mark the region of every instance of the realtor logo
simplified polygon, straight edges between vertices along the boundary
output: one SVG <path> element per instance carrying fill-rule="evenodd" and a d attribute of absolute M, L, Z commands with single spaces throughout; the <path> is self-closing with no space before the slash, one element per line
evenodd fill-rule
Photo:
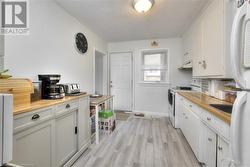
<path fill-rule="evenodd" d="M 29 13 L 28 8 L 29 10 L 28 5 L 29 5 L 27 0 L 4 0 L 1 4 L 2 14 L 1 12 L 2 17 L 1 28 L 1 34 L 10 35 L 27 35 L 29 30 L 28 23 L 28 15 Z"/>

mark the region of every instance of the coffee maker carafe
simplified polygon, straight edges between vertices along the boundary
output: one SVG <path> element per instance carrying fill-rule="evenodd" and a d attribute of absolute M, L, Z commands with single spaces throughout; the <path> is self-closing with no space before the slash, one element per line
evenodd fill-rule
<path fill-rule="evenodd" d="M 60 99 L 65 97 L 65 94 L 63 86 L 64 85 L 58 84 L 60 80 L 60 75 L 55 74 L 53 75 L 38 75 L 39 81 L 42 81 L 42 99 Z"/>

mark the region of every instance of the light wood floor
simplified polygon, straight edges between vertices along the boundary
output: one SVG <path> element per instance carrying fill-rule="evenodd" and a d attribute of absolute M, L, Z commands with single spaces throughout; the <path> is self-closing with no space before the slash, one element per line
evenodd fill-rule
<path fill-rule="evenodd" d="M 200 166 L 187 142 L 182 134 L 179 130 L 175 130 L 171 125 L 167 118 L 135 118 L 131 117 L 126 121 L 121 121 L 116 129 L 113 134 L 105 138 L 101 141 L 100 145 L 95 145 L 86 152 L 74 165 L 74 167 L 200 167 Z"/>

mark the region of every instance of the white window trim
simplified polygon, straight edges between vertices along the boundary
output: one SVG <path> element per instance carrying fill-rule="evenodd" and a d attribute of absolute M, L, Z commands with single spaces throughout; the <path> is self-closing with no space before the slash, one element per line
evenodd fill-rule
<path fill-rule="evenodd" d="M 139 59 L 140 64 L 139 77 L 139 82 L 137 83 L 142 84 L 153 84 L 166 85 L 170 84 L 170 65 L 169 67 L 170 63 L 169 61 L 170 59 L 170 53 L 168 48 L 159 48 L 155 49 L 144 49 L 140 50 L 140 61 Z M 166 52 L 167 54 L 166 53 L 167 59 L 167 64 L 166 81 L 143 81 L 142 78 L 142 65 L 143 67 L 142 63 L 142 59 L 143 53 L 145 53 L 146 52 L 150 52 L 148 53 L 153 52 L 151 53 L 160 52 Z"/>

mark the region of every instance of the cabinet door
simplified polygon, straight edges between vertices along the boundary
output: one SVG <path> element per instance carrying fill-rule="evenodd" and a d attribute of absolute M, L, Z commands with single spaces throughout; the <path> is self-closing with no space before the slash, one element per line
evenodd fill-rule
<path fill-rule="evenodd" d="M 190 127 L 189 128 L 189 143 L 192 149 L 198 160 L 200 160 L 201 159 L 199 155 L 200 152 L 199 147 L 200 130 L 200 126 L 201 122 L 199 118 L 193 111 L 189 110 L 190 111 L 189 114 L 188 119 Z"/>
<path fill-rule="evenodd" d="M 194 25 L 194 29 L 192 45 L 193 50 L 192 54 L 193 66 L 193 76 L 196 77 L 204 76 L 205 75 L 205 71 L 202 65 L 203 61 L 202 48 L 202 27 L 201 20 L 197 20 L 195 24 Z"/>
<path fill-rule="evenodd" d="M 50 167 L 54 166 L 53 161 L 53 154 L 52 156 L 53 148 L 53 133 L 54 125 L 52 121 L 48 121 L 48 122 L 40 124 L 29 129 L 18 133 L 14 134 L 13 141 L 13 159 L 12 163 L 17 164 L 23 166 L 45 167 Z"/>
<path fill-rule="evenodd" d="M 193 36 L 192 32 L 192 28 L 190 28 L 184 36 L 183 38 L 184 52 L 184 62 L 186 62 L 192 60 L 192 40 Z"/>
<path fill-rule="evenodd" d="M 202 157 L 201 159 L 203 163 L 204 163 L 206 167 L 215 167 L 216 165 L 216 152 L 217 142 L 216 144 L 217 137 L 216 133 L 215 133 L 204 124 L 202 122 L 201 126 L 202 124 L 201 128 L 202 126 L 201 144 L 202 148 L 201 149 L 202 153 Z"/>
<path fill-rule="evenodd" d="M 228 167 L 230 164 L 231 156 L 229 146 L 229 144 L 219 137 L 218 138 L 217 153 L 217 167 Z"/>
<path fill-rule="evenodd" d="M 77 134 L 75 133 L 76 121 L 76 111 L 69 111 L 71 112 L 58 118 L 56 118 L 55 123 L 55 146 L 56 152 L 55 156 L 56 160 L 56 166 L 61 166 L 74 155 L 77 151 Z"/>
<path fill-rule="evenodd" d="M 183 100 L 183 98 L 181 98 L 179 106 L 178 119 L 179 124 L 181 131 L 182 129 L 183 134 L 184 134 L 185 128 L 185 117 L 186 111 L 185 113 L 185 108 Z"/>
<path fill-rule="evenodd" d="M 205 71 L 205 76 L 218 76 L 223 75 L 224 68 L 223 65 L 223 47 L 224 49 L 223 42 L 223 11 L 223 0 L 213 0 L 207 9 L 202 20 L 202 50 L 203 58 L 204 60 L 202 61 L 203 67 Z"/>
<path fill-rule="evenodd" d="M 79 131 L 78 136 L 78 148 L 79 150 L 85 146 L 90 140 L 91 135 L 90 122 L 90 110 L 89 97 L 84 97 L 86 98 L 81 98 L 79 101 L 78 121 L 78 127 Z"/>

